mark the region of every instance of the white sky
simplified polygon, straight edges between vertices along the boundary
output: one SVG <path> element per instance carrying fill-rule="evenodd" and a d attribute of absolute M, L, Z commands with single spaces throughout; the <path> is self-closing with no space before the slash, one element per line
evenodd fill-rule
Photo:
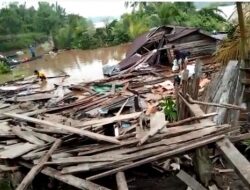
<path fill-rule="evenodd" d="M 111 16 L 119 17 L 121 15 L 126 12 L 131 12 L 131 7 L 130 9 L 126 9 L 124 5 L 125 0 L 0 0 L 0 8 L 4 6 L 5 6 L 11 2 L 17 2 L 22 3 L 26 2 L 27 7 L 34 6 L 36 9 L 38 6 L 38 2 L 41 1 L 46 1 L 52 3 L 56 3 L 56 2 L 65 9 L 67 13 L 71 13 L 78 14 L 85 17 L 96 17 L 100 16 L 104 17 Z M 223 12 L 227 15 L 227 18 L 231 14 L 233 10 L 232 6 L 228 6 L 227 8 L 225 7 L 222 8 Z M 145 0 L 148 1 L 169 1 L 167 0 Z M 218 0 L 212 0 L 209 2 L 218 2 Z M 224 1 L 228 2 L 231 0 L 221 0 L 220 2 Z M 202 0 L 201 0 L 197 0 L 195 1 L 202 2 Z M 135 0 L 138 1 L 146 1 L 144 0 Z M 180 1 L 186 1 L 184 0 L 177 0 Z M 132 0 L 127 0 L 130 1 Z"/>
<path fill-rule="evenodd" d="M 85 17 L 93 17 L 104 16 L 102 17 L 111 16 L 119 16 L 126 12 L 130 11 L 124 7 L 124 1 L 116 0 L 64 0 L 41 0 L 39 1 L 44 1 L 52 3 L 56 3 L 56 2 L 65 9 L 67 13 L 71 13 L 78 14 Z M 33 6 L 37 9 L 39 0 L 0 0 L 0 7 L 6 6 L 7 5 L 11 2 L 17 2 L 22 3 L 26 2 L 26 6 L 28 7 Z"/>

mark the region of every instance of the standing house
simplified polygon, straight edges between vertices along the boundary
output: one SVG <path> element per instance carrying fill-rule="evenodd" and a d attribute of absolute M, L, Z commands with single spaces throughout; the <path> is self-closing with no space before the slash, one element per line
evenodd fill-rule
<path fill-rule="evenodd" d="M 151 58 L 147 59 L 147 63 L 151 65 L 159 64 L 166 65 L 171 65 L 173 59 L 171 56 L 170 50 L 173 44 L 179 50 L 191 51 L 191 58 L 203 56 L 211 55 L 215 52 L 218 39 L 209 35 L 202 31 L 198 28 L 194 28 L 177 26 L 160 26 L 162 27 L 155 28 L 139 37 L 135 39 L 127 53 L 125 59 L 120 62 L 118 66 L 121 71 L 128 68 L 147 55 L 154 50 L 155 53 L 151 53 Z"/>

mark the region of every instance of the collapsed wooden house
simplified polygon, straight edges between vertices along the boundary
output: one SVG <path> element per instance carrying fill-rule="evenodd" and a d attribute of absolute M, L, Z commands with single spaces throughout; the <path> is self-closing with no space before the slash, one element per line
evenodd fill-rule
<path fill-rule="evenodd" d="M 127 57 L 118 64 L 118 69 L 121 70 L 127 69 L 144 57 L 149 54 L 151 55 L 148 61 L 150 65 L 160 64 L 165 65 L 172 65 L 173 56 L 171 58 L 170 50 L 173 45 L 180 50 L 189 51 L 191 54 L 190 58 L 205 56 L 209 55 L 210 56 L 215 52 L 217 43 L 219 39 L 212 36 L 197 28 L 184 27 L 178 26 L 160 26 L 162 27 L 155 28 L 139 37 L 133 42 L 126 55 Z"/>

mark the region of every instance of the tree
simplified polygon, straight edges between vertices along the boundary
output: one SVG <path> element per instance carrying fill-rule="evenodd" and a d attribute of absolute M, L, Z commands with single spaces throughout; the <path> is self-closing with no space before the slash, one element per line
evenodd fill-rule
<path fill-rule="evenodd" d="M 250 24 L 250 20 L 249 13 L 250 7 L 248 3 L 242 3 L 240 6 L 238 3 L 238 10 L 237 8 L 238 17 L 238 21 L 236 21 L 236 25 L 232 28 L 232 30 L 228 39 L 223 41 L 216 52 L 216 61 L 222 64 L 226 64 L 231 60 L 237 60 L 244 59 L 247 55 L 248 52 L 249 54 L 250 43 L 249 45 L 250 33 L 250 29 L 249 31 Z"/>

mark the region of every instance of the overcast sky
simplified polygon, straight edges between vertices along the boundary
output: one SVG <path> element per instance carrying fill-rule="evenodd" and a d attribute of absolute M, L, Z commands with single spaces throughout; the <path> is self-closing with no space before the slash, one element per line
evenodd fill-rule
<path fill-rule="evenodd" d="M 27 7 L 34 6 L 36 9 L 38 6 L 38 2 L 41 1 L 46 1 L 52 3 L 56 3 L 56 2 L 65 9 L 67 13 L 71 13 L 78 14 L 84 17 L 100 17 L 98 16 L 104 17 L 111 16 L 118 17 L 124 13 L 127 12 L 131 12 L 131 7 L 130 9 L 126 9 L 124 5 L 125 0 L 0 0 L 0 8 L 7 5 L 11 2 L 17 2 L 22 3 L 26 2 Z M 233 5 L 234 6 L 220 7 L 225 14 L 227 19 L 231 14 L 235 6 Z M 166 0 L 149 0 L 152 1 L 168 1 Z M 213 0 L 209 2 L 215 2 L 219 0 L 217 0 Z M 181 1 L 185 1 L 183 0 L 178 0 Z"/>
<path fill-rule="evenodd" d="M 65 9 L 67 13 L 71 13 L 78 14 L 85 17 L 92 17 L 105 16 L 103 17 L 110 16 L 119 16 L 128 11 L 124 6 L 124 1 L 116 0 L 43 0 L 41 1 L 46 1 L 52 3 L 58 2 L 58 4 L 64 8 L 66 8 Z M 39 0 L 0 0 L 0 7 L 6 6 L 9 2 L 13 2 L 13 1 L 17 2 L 22 3 L 26 2 L 27 7 L 33 6 L 37 9 Z"/>

